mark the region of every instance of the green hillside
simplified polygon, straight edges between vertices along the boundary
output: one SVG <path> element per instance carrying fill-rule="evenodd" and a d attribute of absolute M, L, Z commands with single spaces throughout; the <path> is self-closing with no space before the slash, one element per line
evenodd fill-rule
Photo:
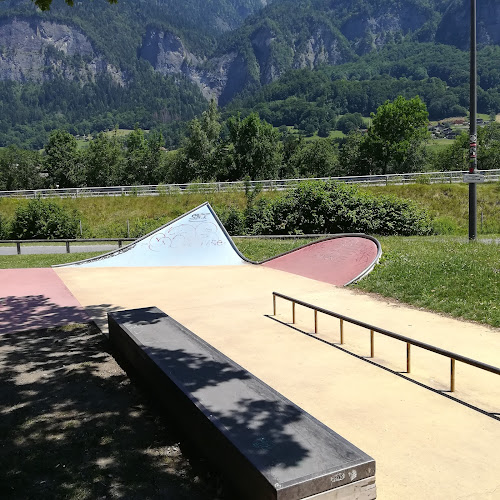
<path fill-rule="evenodd" d="M 52 129 L 63 128 L 78 136 L 115 128 L 133 128 L 136 123 L 143 129 L 162 131 L 167 148 L 180 146 L 187 122 L 206 109 L 208 99 L 215 98 L 228 115 L 240 112 L 245 116 L 253 111 L 275 126 L 294 126 L 310 134 L 318 132 L 325 138 L 336 127 L 338 118 L 346 113 L 367 116 L 383 103 L 400 95 L 411 98 L 418 94 L 426 104 L 432 120 L 465 114 L 468 107 L 468 73 L 466 0 L 336 0 L 209 0 L 162 0 L 122 1 L 111 5 L 105 0 L 75 2 L 74 7 L 68 7 L 63 0 L 54 0 L 49 12 L 40 12 L 30 0 L 3 0 L 0 4 L 0 147 L 12 144 L 37 149 L 42 147 Z M 478 110 L 488 115 L 500 112 L 500 10 L 495 0 L 486 0 L 478 4 L 479 77 Z"/>

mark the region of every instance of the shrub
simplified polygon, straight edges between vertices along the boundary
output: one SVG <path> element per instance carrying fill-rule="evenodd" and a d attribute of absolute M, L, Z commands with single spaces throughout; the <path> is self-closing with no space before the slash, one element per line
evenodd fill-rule
<path fill-rule="evenodd" d="M 29 201 L 27 204 L 20 205 L 16 210 L 13 222 L 11 228 L 11 236 L 15 239 L 53 239 L 76 238 L 78 234 L 79 224 L 79 218 L 77 210 L 69 211 L 53 201 L 38 198 Z"/>
<path fill-rule="evenodd" d="M 230 235 L 246 235 L 245 222 L 245 216 L 243 212 L 239 209 L 230 205 L 229 207 L 217 208 L 215 210 L 224 227 Z"/>
<path fill-rule="evenodd" d="M 394 196 L 375 197 L 359 191 L 356 186 L 331 181 L 327 182 L 316 181 L 301 184 L 296 188 L 273 200 L 267 201 L 263 199 L 247 210 L 246 217 L 247 231 L 251 234 L 311 234 L 360 232 L 387 235 L 421 235 L 430 234 L 432 230 L 429 216 L 426 211 L 418 207 L 413 201 L 401 199 Z"/>
<path fill-rule="evenodd" d="M 378 210 L 373 212 L 373 219 L 375 223 L 373 230 L 376 234 L 385 235 L 400 235 L 404 236 L 417 235 L 427 235 L 432 233 L 432 227 L 430 218 L 426 211 L 420 207 L 413 201 L 399 198 L 395 196 L 384 196 L 376 200 L 374 207 Z"/>

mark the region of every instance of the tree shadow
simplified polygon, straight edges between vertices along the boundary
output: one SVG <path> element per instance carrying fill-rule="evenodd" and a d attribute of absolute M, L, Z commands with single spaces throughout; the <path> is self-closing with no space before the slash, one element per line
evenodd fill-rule
<path fill-rule="evenodd" d="M 309 456 L 310 451 L 299 442 L 294 434 L 294 424 L 303 419 L 303 411 L 284 398 L 268 398 L 268 391 L 257 388 L 258 383 L 248 371 L 235 364 L 214 359 L 211 354 L 194 353 L 183 349 L 168 350 L 145 348 L 148 355 L 159 362 L 160 366 L 181 386 L 183 391 L 202 404 L 207 415 L 229 434 L 237 445 L 246 450 L 247 458 L 264 469 L 277 466 L 293 468 Z M 259 393 L 263 394 L 260 398 L 254 396 Z"/>
<path fill-rule="evenodd" d="M 219 445 L 223 440 L 203 427 L 205 421 L 213 424 L 229 438 L 257 468 L 276 483 L 302 477 L 305 471 L 317 473 L 318 449 L 325 455 L 324 469 L 332 466 L 332 444 L 346 446 L 345 441 L 339 435 L 327 436 L 319 432 L 322 425 L 302 410 L 198 337 L 179 333 L 177 327 L 166 329 L 161 325 L 150 330 L 142 330 L 143 336 L 135 327 L 138 323 L 146 324 L 145 317 L 149 316 L 155 324 L 160 322 L 165 315 L 156 308 L 146 308 L 139 310 L 121 311 L 112 317 L 128 329 L 133 325 L 134 337 L 142 344 L 141 348 L 149 356 L 145 359 L 133 347 L 132 357 L 142 358 L 132 366 L 129 355 L 124 355 L 121 349 L 126 337 L 113 337 L 113 345 L 119 345 L 114 354 L 127 372 L 135 379 L 140 379 L 143 388 L 160 400 L 166 411 L 177 416 L 184 425 L 190 425 L 189 433 L 194 441 L 199 442 L 202 448 L 213 450 L 213 454 L 217 459 Z M 311 434 L 296 429 L 306 420 L 312 428 Z M 192 417 L 194 404 L 198 407 L 198 417 Z M 233 476 L 240 471 L 225 471 L 228 476 Z M 307 468 L 316 461 L 314 472 Z M 348 454 L 354 452 L 347 443 Z M 321 443 L 318 434 L 325 440 Z"/>
<path fill-rule="evenodd" d="M 187 459 L 179 443 L 184 438 L 136 389 L 108 352 L 108 342 L 93 325 L 76 325 L 59 328 L 5 333 L 0 336 L 0 472 L 0 498 L 144 498 L 205 499 L 222 498 L 217 477 L 196 457 Z"/>
<path fill-rule="evenodd" d="M 0 298 L 0 334 L 22 330 L 27 330 L 52 327 L 66 324 L 81 323 L 86 323 L 91 320 L 83 308 L 75 306 L 63 306 L 52 302 L 50 298 L 44 295 L 30 295 L 28 296 L 8 296 Z"/>

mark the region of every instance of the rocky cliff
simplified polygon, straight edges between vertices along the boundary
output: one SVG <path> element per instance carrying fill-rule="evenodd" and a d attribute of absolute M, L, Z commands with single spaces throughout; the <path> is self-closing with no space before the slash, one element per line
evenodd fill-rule
<path fill-rule="evenodd" d="M 94 80 L 96 75 L 105 73 L 110 75 L 117 84 L 124 85 L 124 78 L 120 71 L 109 63 L 93 49 L 92 44 L 88 37 L 77 28 L 64 24 L 43 20 L 39 18 L 20 18 L 0 19 L 0 79 L 5 80 L 42 82 L 58 77 L 72 80 L 76 79 L 82 81 Z"/>

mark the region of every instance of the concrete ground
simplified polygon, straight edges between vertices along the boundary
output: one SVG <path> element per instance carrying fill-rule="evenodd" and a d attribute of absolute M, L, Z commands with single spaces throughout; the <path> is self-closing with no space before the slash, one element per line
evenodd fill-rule
<path fill-rule="evenodd" d="M 449 398 L 449 359 L 413 348 L 411 378 L 420 384 L 405 379 L 406 344 L 376 335 L 374 365 L 362 357 L 370 354 L 369 333 L 351 325 L 345 327 L 346 353 L 301 332 L 314 332 L 313 312 L 297 306 L 297 329 L 291 328 L 291 304 L 278 300 L 278 315 L 272 316 L 272 291 L 277 291 L 317 305 L 494 365 L 500 361 L 500 330 L 451 319 L 281 271 L 257 266 L 229 267 L 109 268 L 92 269 L 57 268 L 57 274 L 97 323 L 105 327 L 107 311 L 148 306 L 157 306 L 377 460 L 378 499 L 500 499 L 500 422 L 493 417 L 500 416 L 500 377 L 457 363 L 456 400 Z M 319 315 L 319 338 L 338 343 L 338 321 Z"/>
<path fill-rule="evenodd" d="M 89 317 L 79 303 L 60 279 L 53 269 L 47 268 L 39 269 L 0 269 L 0 334 L 4 333 L 35 329 L 46 328 L 76 323 L 84 323 L 89 321 Z"/>

